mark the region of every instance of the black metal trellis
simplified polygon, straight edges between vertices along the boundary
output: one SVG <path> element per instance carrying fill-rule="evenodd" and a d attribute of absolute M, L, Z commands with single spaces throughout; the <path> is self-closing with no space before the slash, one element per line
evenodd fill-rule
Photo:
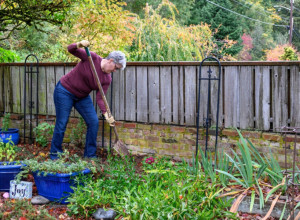
<path fill-rule="evenodd" d="M 111 89 L 110 98 L 111 98 L 110 100 L 111 112 L 113 112 L 112 104 L 113 100 L 113 93 L 112 95 L 113 91 L 113 71 L 111 74 L 112 81 L 111 84 Z M 110 127 L 110 136 L 109 147 L 111 153 L 112 145 L 112 127 Z"/>
<path fill-rule="evenodd" d="M 215 141 L 215 160 L 217 155 L 217 150 L 218 130 L 219 110 L 220 87 L 221 77 L 221 65 L 218 59 L 213 57 L 207 57 L 200 63 L 199 68 L 199 80 L 198 97 L 197 118 L 196 117 L 197 122 L 197 126 L 196 147 L 196 158 L 198 154 L 198 148 L 199 128 L 199 122 L 200 118 L 199 117 L 200 107 L 200 103 L 201 81 L 207 80 L 208 81 L 207 106 L 206 118 L 204 118 L 204 121 L 203 126 L 204 126 L 206 130 L 205 151 L 205 156 L 207 156 L 208 144 L 208 139 L 209 129 L 211 126 L 211 110 L 210 106 L 211 92 L 211 81 L 213 80 L 217 80 L 218 82 L 217 107 L 216 123 L 216 127 L 215 136 L 216 134 Z M 202 78 L 202 73 L 201 75 L 202 67 L 203 63 L 209 59 L 215 60 L 218 64 L 219 68 L 219 75 L 214 77 L 212 77 L 212 72 L 210 66 L 209 67 L 208 74 L 208 78 Z"/>
<path fill-rule="evenodd" d="M 36 126 L 38 126 L 38 122 L 39 102 L 38 83 L 39 67 L 39 61 L 36 55 L 32 54 L 31 54 L 26 57 L 24 67 L 25 70 L 24 75 L 24 131 L 23 129 L 24 135 L 24 143 L 26 139 L 26 107 L 28 104 L 29 110 L 29 129 L 30 127 L 29 136 L 29 143 L 32 144 L 33 142 L 33 137 L 32 133 L 33 127 L 32 128 L 33 120 L 32 122 L 33 116 L 33 109 L 35 105 L 36 107 Z M 34 103 L 33 98 L 33 73 L 36 73 L 36 99 L 36 103 Z M 27 104 L 27 93 L 26 88 L 27 78 L 29 81 L 29 100 Z M 37 62 L 33 63 L 28 64 L 27 62 L 30 57 L 34 57 L 36 61 Z M 33 66 L 34 67 L 35 65 L 36 69 L 34 70 Z"/>
<path fill-rule="evenodd" d="M 300 171 L 296 171 L 296 165 L 297 157 L 296 159 L 297 151 L 297 141 L 300 137 L 300 127 L 289 127 L 285 126 L 280 128 L 280 132 L 282 133 L 284 139 L 285 157 L 285 169 L 283 173 L 286 177 L 286 181 L 287 191 L 286 189 L 287 195 L 287 203 L 290 205 L 288 206 L 290 213 L 290 219 L 295 219 L 295 211 L 293 210 L 296 204 L 295 197 L 300 188 L 300 184 L 297 184 L 295 180 L 296 174 L 299 175 Z M 295 135 L 294 136 L 293 157 L 292 168 L 288 170 L 287 163 L 287 157 L 288 153 L 287 149 L 291 148 L 290 147 L 287 143 L 287 134 Z"/>
<path fill-rule="evenodd" d="M 104 145 L 105 141 L 104 138 L 105 134 L 105 130 L 104 126 L 105 118 L 103 114 L 102 114 L 99 119 L 102 121 L 102 148 L 106 147 Z M 113 89 L 113 73 L 111 73 L 112 81 L 110 85 L 111 86 L 110 103 L 110 108 L 111 112 L 113 111 L 112 107 L 113 97 L 112 93 Z M 110 136 L 109 141 L 109 148 L 111 152 L 112 144 L 112 129 L 110 126 L 110 131 L 109 131 Z"/>

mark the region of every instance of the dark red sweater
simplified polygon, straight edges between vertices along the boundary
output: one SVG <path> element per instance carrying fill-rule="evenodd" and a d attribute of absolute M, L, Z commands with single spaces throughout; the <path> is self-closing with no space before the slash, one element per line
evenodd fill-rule
<path fill-rule="evenodd" d="M 96 100 L 99 107 L 103 114 L 106 112 L 106 109 L 97 85 L 92 72 L 92 69 L 89 62 L 88 57 L 84 49 L 80 48 L 77 49 L 77 44 L 75 43 L 68 46 L 68 51 L 75 56 L 81 59 L 81 61 L 67 74 L 60 79 L 61 84 L 70 92 L 79 98 L 87 97 L 92 90 L 97 90 L 96 96 Z M 101 64 L 102 58 L 95 53 L 94 52 L 90 52 L 100 81 L 103 88 L 105 95 L 112 80 L 111 74 L 104 73 L 101 69 Z"/>

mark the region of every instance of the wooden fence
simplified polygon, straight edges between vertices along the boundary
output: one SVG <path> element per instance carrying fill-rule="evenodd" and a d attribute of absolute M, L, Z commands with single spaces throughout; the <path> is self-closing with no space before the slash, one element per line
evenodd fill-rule
<path fill-rule="evenodd" d="M 300 126 L 300 87 L 299 62 L 221 62 L 222 66 L 221 80 L 220 115 L 219 126 L 230 127 L 237 127 L 243 129 L 271 130 L 277 127 L 286 126 Z M 196 120 L 199 79 L 199 62 L 130 62 L 124 71 L 113 73 L 113 83 L 109 90 L 107 95 L 113 114 L 117 120 L 139 122 L 196 126 Z M 28 90 L 30 82 L 29 77 L 24 81 L 24 64 L 0 64 L 0 112 L 24 113 L 24 82 L 26 82 L 27 96 L 26 111 L 29 112 L 29 100 L 30 90 Z M 33 100 L 33 110 L 35 114 L 37 105 L 36 94 L 36 86 L 38 85 L 39 114 L 46 115 L 55 115 L 53 96 L 54 88 L 60 77 L 66 74 L 74 67 L 75 63 L 41 63 L 39 67 L 38 84 L 36 74 L 32 74 Z M 201 82 L 200 125 L 202 125 L 203 119 L 206 115 L 208 86 L 207 81 Z M 209 103 L 211 109 L 212 125 L 216 122 L 217 81 L 213 81 L 211 88 L 212 97 Z M 207 62 L 202 69 L 202 77 L 206 77 L 210 65 L 214 76 L 219 73 L 217 63 Z M 96 104 L 94 91 L 91 95 Z M 73 116 L 79 115 L 74 110 Z M 99 113 L 99 108 L 95 105 Z"/>

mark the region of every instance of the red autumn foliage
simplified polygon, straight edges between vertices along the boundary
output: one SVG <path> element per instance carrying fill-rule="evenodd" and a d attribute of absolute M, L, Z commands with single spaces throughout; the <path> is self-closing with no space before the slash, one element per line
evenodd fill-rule
<path fill-rule="evenodd" d="M 243 48 L 240 53 L 239 56 L 239 60 L 251 60 L 252 58 L 251 54 L 250 53 L 250 52 L 253 47 L 253 41 L 250 35 L 248 35 L 244 33 L 242 37 L 241 37 L 243 41 Z"/>

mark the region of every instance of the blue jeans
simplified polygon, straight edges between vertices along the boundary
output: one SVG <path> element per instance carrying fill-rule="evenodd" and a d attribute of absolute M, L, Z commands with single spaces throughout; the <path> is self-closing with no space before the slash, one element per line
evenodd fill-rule
<path fill-rule="evenodd" d="M 83 98 L 79 98 L 74 95 L 64 88 L 59 81 L 56 86 L 54 92 L 54 101 L 56 113 L 56 122 L 52 142 L 51 144 L 50 157 L 52 160 L 58 158 L 57 154 L 63 152 L 62 148 L 62 144 L 66 128 L 71 110 L 73 106 L 78 111 L 85 121 L 87 127 L 86 142 L 84 154 L 84 157 L 90 157 L 88 158 L 96 157 L 96 150 L 97 146 L 96 144 L 99 122 L 91 97 L 87 96 Z"/>

